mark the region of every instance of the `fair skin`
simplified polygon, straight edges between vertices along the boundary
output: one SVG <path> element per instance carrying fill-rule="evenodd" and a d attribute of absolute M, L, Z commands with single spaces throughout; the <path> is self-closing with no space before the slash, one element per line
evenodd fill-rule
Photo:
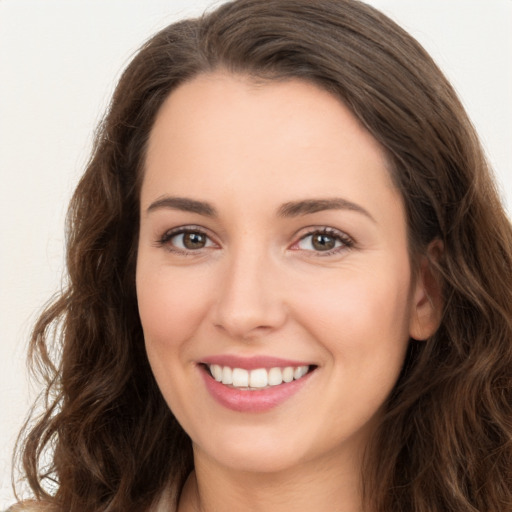
<path fill-rule="evenodd" d="M 300 81 L 260 82 L 218 71 L 195 78 L 174 91 L 161 108 L 150 137 L 141 194 L 141 221 L 136 280 L 139 308 L 149 360 L 162 394 L 193 443 L 195 468 L 181 496 L 178 512 L 271 511 L 361 511 L 360 474 L 362 457 L 386 399 L 398 378 L 410 337 L 423 340 L 433 332 L 437 321 L 426 288 L 426 264 L 413 273 L 408 250 L 406 221 L 402 200 L 390 177 L 383 150 L 339 100 L 315 86 Z M 269 380 L 271 368 L 282 377 L 287 365 L 309 372 L 277 385 L 216 382 L 212 362 L 221 368 L 230 365 L 248 373 L 262 365 Z"/>

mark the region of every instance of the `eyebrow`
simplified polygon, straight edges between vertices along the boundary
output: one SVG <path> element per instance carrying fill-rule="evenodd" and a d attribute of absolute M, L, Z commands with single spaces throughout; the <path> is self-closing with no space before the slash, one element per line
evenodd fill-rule
<path fill-rule="evenodd" d="M 178 197 L 164 196 L 151 203 L 147 209 L 147 213 L 161 209 L 168 209 L 179 210 L 187 212 L 196 213 L 200 215 L 211 217 L 217 216 L 216 209 L 209 203 L 188 198 Z"/>
<path fill-rule="evenodd" d="M 284 203 L 278 210 L 278 217 L 296 217 L 315 213 L 328 210 L 348 210 L 357 212 L 363 214 L 374 222 L 376 222 L 372 215 L 365 209 L 357 204 L 342 198 L 331 198 L 327 199 L 312 199 L 295 201 Z M 217 217 L 217 211 L 210 203 L 183 197 L 164 196 L 151 203 L 147 209 L 147 213 L 161 209 L 171 209 L 189 212 L 210 217 Z"/>
<path fill-rule="evenodd" d="M 281 217 L 294 217 L 311 214 L 322 211 L 329 210 L 348 210 L 357 212 L 363 214 L 374 222 L 376 222 L 373 216 L 364 208 L 357 204 L 342 198 L 331 198 L 327 199 L 314 199 L 295 201 L 284 203 L 279 209 L 277 214 Z"/>

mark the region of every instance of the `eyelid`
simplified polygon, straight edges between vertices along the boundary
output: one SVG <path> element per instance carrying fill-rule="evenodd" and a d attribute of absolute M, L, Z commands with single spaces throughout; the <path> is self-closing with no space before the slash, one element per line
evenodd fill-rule
<path fill-rule="evenodd" d="M 355 244 L 354 238 L 343 231 L 329 226 L 321 225 L 316 226 L 310 226 L 300 229 L 294 236 L 294 241 L 288 249 L 311 254 L 318 257 L 334 255 L 351 249 Z M 170 244 L 170 240 L 175 236 L 186 233 L 198 233 L 205 236 L 211 242 L 213 246 L 219 247 L 219 244 L 209 230 L 199 225 L 182 225 L 167 230 L 155 240 L 155 246 L 165 248 L 171 252 L 186 255 L 192 255 L 200 253 L 206 249 L 211 249 L 212 245 L 197 249 L 183 249 Z M 298 244 L 304 239 L 315 234 L 324 234 L 336 238 L 342 244 L 331 249 L 323 251 L 318 251 L 298 248 Z"/>
<path fill-rule="evenodd" d="M 164 231 L 162 235 L 159 235 L 155 243 L 156 246 L 166 248 L 168 251 L 185 255 L 190 255 L 201 252 L 202 250 L 211 248 L 211 246 L 207 246 L 203 248 L 192 250 L 194 249 L 183 249 L 172 245 L 170 242 L 172 238 L 181 234 L 190 233 L 197 233 L 205 236 L 213 245 L 218 247 L 219 245 L 215 240 L 208 229 L 198 225 L 182 225 Z"/>
<path fill-rule="evenodd" d="M 299 251 L 312 254 L 316 257 L 329 256 L 337 254 L 352 249 L 355 244 L 355 240 L 345 232 L 329 226 L 309 226 L 302 229 L 295 234 L 295 240 L 290 248 L 292 250 Z M 319 251 L 302 249 L 298 247 L 298 244 L 306 238 L 317 234 L 324 234 L 335 238 L 341 242 L 341 245 L 325 251 Z"/>

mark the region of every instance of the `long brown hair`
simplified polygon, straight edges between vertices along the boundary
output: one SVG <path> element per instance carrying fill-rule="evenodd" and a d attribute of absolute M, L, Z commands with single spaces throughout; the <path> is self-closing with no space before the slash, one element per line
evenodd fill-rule
<path fill-rule="evenodd" d="M 402 374 L 386 405 L 385 415 L 367 454 L 363 474 L 366 507 L 373 512 L 502 512 L 512 509 L 512 229 L 502 207 L 475 131 L 451 86 L 421 46 L 390 19 L 357 0 L 240 0 L 225 4 L 199 19 L 183 21 L 165 28 L 146 43 L 123 74 L 107 114 L 98 131 L 92 157 L 72 199 L 68 219 L 67 265 L 69 276 L 65 291 L 45 310 L 35 327 L 31 345 L 32 359 L 47 380 L 43 413 L 20 440 L 20 455 L 26 477 L 36 498 L 67 512 L 146 511 L 169 483 L 178 491 L 192 466 L 191 442 L 172 415 L 155 384 L 145 353 L 134 284 L 139 210 L 139 191 L 148 136 L 160 106 L 173 89 L 196 75 L 220 68 L 266 80 L 302 79 L 318 85 L 341 99 L 386 151 L 394 180 L 402 193 L 407 212 L 411 255 L 424 254 L 431 240 L 441 240 L 443 253 L 431 263 L 442 280 L 444 308 L 440 329 L 429 341 L 411 341 Z M 50 450 L 50 465 L 44 466 L 46 450 Z"/>

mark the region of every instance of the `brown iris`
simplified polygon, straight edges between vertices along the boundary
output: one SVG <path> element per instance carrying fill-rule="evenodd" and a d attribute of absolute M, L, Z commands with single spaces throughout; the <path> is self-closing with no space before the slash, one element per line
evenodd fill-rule
<path fill-rule="evenodd" d="M 183 235 L 183 244 L 185 248 L 193 250 L 196 249 L 200 249 L 205 247 L 207 241 L 207 237 L 203 234 L 196 232 L 184 232 Z"/>
<path fill-rule="evenodd" d="M 315 250 L 322 251 L 327 251 L 331 249 L 335 248 L 336 242 L 335 237 L 325 234 L 321 233 L 317 233 L 312 236 L 312 245 Z"/>

